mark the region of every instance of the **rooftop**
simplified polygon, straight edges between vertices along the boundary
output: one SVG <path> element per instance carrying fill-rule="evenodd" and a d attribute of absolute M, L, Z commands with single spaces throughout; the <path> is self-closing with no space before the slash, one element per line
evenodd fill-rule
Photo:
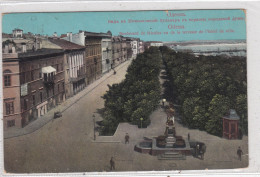
<path fill-rule="evenodd" d="M 226 115 L 224 116 L 223 117 L 223 118 L 231 120 L 239 120 L 240 118 L 237 114 L 235 110 L 234 109 L 230 109 Z"/>
<path fill-rule="evenodd" d="M 92 32 L 84 31 L 86 37 L 87 36 L 100 37 L 110 37 L 111 38 L 112 37 L 111 33 L 107 32 L 109 33 L 100 33 Z"/>
<path fill-rule="evenodd" d="M 16 28 L 12 31 L 24 31 L 22 29 Z"/>
<path fill-rule="evenodd" d="M 18 53 L 18 58 L 36 57 L 37 56 L 46 56 L 54 54 L 58 54 L 63 53 L 63 50 L 61 49 L 48 49 L 42 48 L 44 49 L 35 50 L 37 51 L 29 50 L 27 52 L 23 53 Z"/>
<path fill-rule="evenodd" d="M 49 41 L 61 47 L 62 49 L 67 50 L 72 50 L 85 49 L 85 46 L 83 46 L 67 41 L 63 39 L 57 38 L 49 38 Z"/>

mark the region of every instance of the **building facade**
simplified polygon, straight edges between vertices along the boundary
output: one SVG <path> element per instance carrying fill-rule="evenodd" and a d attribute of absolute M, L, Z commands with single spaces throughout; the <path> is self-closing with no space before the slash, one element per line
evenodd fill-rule
<path fill-rule="evenodd" d="M 138 38 L 132 38 L 131 45 L 133 53 L 133 57 L 136 58 L 137 54 L 139 54 L 139 43 L 140 39 Z"/>
<path fill-rule="evenodd" d="M 63 65 L 64 55 L 64 51 L 57 49 L 49 49 L 27 50 L 22 53 L 16 53 L 12 46 L 12 53 L 3 53 L 3 65 L 4 97 L 4 128 L 6 129 L 12 127 L 22 127 L 26 125 L 31 121 L 40 117 L 47 113 L 47 112 L 65 99 L 64 69 Z"/>
<path fill-rule="evenodd" d="M 86 87 L 86 68 L 85 51 L 85 47 L 62 39 L 56 38 L 49 38 L 49 41 L 54 44 L 60 47 L 64 52 L 64 62 L 63 60 L 64 68 L 65 92 L 66 98 L 70 97 L 76 94 L 82 90 Z"/>
<path fill-rule="evenodd" d="M 19 72 L 20 74 L 19 65 L 18 54 L 16 53 L 3 53 L 3 105 L 3 118 L 4 130 L 11 127 L 18 127 L 18 128 L 22 127 L 22 122 L 20 102 L 20 81 Z"/>
<path fill-rule="evenodd" d="M 111 32 L 108 32 L 108 36 L 103 36 L 102 39 L 101 43 L 102 47 L 102 72 L 103 74 L 110 71 L 111 70 L 112 58 L 112 42 L 111 40 L 112 36 Z"/>
<path fill-rule="evenodd" d="M 13 33 L 13 37 L 18 38 L 18 37 L 22 38 L 23 36 L 23 30 L 17 28 L 12 31 Z"/>

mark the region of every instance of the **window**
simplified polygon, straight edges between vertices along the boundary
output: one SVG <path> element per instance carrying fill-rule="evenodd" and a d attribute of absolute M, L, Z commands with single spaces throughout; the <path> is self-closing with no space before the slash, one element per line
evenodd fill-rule
<path fill-rule="evenodd" d="M 24 84 L 25 82 L 25 73 L 23 73 L 25 72 L 21 73 L 21 83 Z"/>
<path fill-rule="evenodd" d="M 42 103 L 43 99 L 43 95 L 41 91 L 40 93 L 40 100 Z"/>
<path fill-rule="evenodd" d="M 11 74 L 10 76 L 11 71 L 10 70 L 6 70 L 2 73 L 4 73 L 4 86 L 11 86 Z"/>
<path fill-rule="evenodd" d="M 7 123 L 7 127 L 10 127 L 15 126 L 15 120 L 8 120 Z"/>
<path fill-rule="evenodd" d="M 32 102 L 34 106 L 36 104 L 35 99 L 35 95 L 32 95 Z"/>
<path fill-rule="evenodd" d="M 24 110 L 27 110 L 27 101 L 28 100 L 24 99 Z"/>
<path fill-rule="evenodd" d="M 4 103 L 6 104 L 6 115 L 14 114 L 14 103 L 12 102 L 8 102 Z"/>
<path fill-rule="evenodd" d="M 31 81 L 35 80 L 34 79 L 34 73 L 35 72 L 31 71 Z"/>
<path fill-rule="evenodd" d="M 59 72 L 59 64 L 57 64 L 57 72 Z"/>
<path fill-rule="evenodd" d="M 39 72 L 39 79 L 42 78 L 42 74 L 43 73 Z"/>
<path fill-rule="evenodd" d="M 44 73 L 44 80 L 46 83 L 47 79 L 47 73 Z"/>

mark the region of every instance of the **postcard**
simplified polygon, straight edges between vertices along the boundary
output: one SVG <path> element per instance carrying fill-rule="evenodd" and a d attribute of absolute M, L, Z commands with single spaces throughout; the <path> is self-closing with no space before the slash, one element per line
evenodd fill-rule
<path fill-rule="evenodd" d="M 248 151 L 248 116 L 246 11 L 242 9 L 188 10 L 173 10 L 169 10 L 76 12 L 16 13 L 7 13 L 2 15 L 2 49 L 4 156 L 4 168 L 7 173 L 46 173 L 101 172 L 105 174 L 111 172 L 123 172 L 230 169 L 247 168 L 249 164 Z"/>

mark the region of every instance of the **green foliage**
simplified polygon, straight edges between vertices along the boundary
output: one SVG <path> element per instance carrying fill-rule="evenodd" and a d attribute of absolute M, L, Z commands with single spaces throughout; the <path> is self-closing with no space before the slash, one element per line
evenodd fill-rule
<path fill-rule="evenodd" d="M 210 104 L 208 111 L 208 122 L 207 122 L 205 127 L 207 132 L 208 132 L 214 135 L 221 136 L 222 136 L 222 118 L 227 112 L 229 108 L 229 99 L 226 97 L 222 95 L 216 94 L 213 98 Z"/>
<path fill-rule="evenodd" d="M 159 102 L 160 96 L 160 88 L 159 77 L 161 61 L 161 57 L 158 48 L 152 47 L 143 53 L 138 55 L 136 59 L 132 61 L 132 64 L 128 67 L 126 76 L 125 80 L 118 84 L 108 85 L 109 89 L 103 97 L 105 100 L 105 110 L 102 133 L 105 134 L 113 134 L 117 127 L 119 122 L 129 122 L 136 125 L 140 125 L 141 121 L 140 118 L 143 118 L 142 123 L 143 126 L 147 126 L 150 122 L 149 117 L 152 111 L 155 110 Z"/>
<path fill-rule="evenodd" d="M 182 116 L 182 120 L 184 124 L 191 128 L 198 128 L 219 136 L 223 135 L 219 133 L 222 129 L 222 123 L 220 119 L 223 115 L 228 109 L 235 109 L 242 120 L 240 126 L 246 134 L 247 132 L 247 100 L 246 95 L 247 91 L 246 68 L 246 61 L 245 57 L 236 57 L 214 56 L 202 56 L 196 57 L 190 53 L 176 52 L 164 46 L 159 49 L 162 53 L 164 63 L 171 82 L 171 87 L 174 88 L 172 101 L 173 100 L 181 105 L 180 112 Z M 222 105 L 215 105 L 214 103 L 224 104 Z M 219 111 L 218 115 L 213 109 Z M 228 105 L 226 102 L 228 99 Z"/>
<path fill-rule="evenodd" d="M 201 101 L 200 98 L 196 97 L 193 97 L 185 99 L 183 106 L 183 113 L 184 117 L 183 122 L 191 128 L 198 128 L 202 130 L 204 130 L 206 121 L 207 121 L 206 115 L 206 111 L 204 107 L 201 105 Z M 193 119 L 190 119 L 191 118 Z"/>
<path fill-rule="evenodd" d="M 244 134 L 248 134 L 248 122 L 247 105 L 247 95 L 245 94 L 241 94 L 237 96 L 236 101 L 236 109 L 237 113 L 240 117 L 240 127 L 242 130 Z"/>

